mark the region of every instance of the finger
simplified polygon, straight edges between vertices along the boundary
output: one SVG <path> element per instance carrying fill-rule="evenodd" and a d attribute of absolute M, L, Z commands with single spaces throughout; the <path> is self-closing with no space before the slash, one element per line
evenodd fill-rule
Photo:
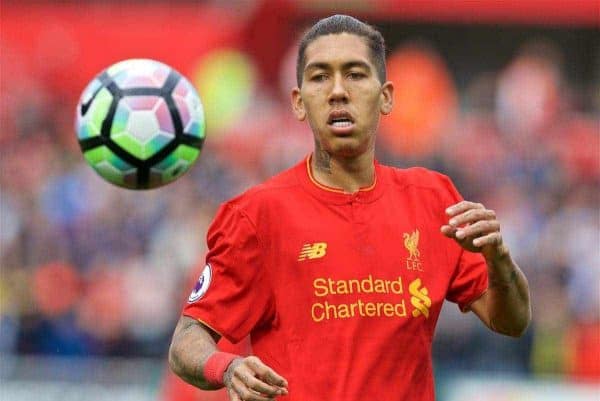
<path fill-rule="evenodd" d="M 499 233 L 500 227 L 500 223 L 496 220 L 480 220 L 475 223 L 463 228 L 457 230 L 456 234 L 456 238 L 463 239 L 469 237 L 481 237 L 482 235 L 486 235 L 490 233 L 497 232 Z"/>
<path fill-rule="evenodd" d="M 249 357 L 248 362 L 249 366 L 256 372 L 258 376 L 268 383 L 276 386 L 287 387 L 288 383 L 283 377 L 278 374 L 271 368 L 263 363 L 259 358 L 255 357 Z"/>
<path fill-rule="evenodd" d="M 259 378 L 255 377 L 256 373 L 247 366 L 240 366 L 240 368 L 235 371 L 235 377 L 244 383 L 246 387 L 252 390 L 265 395 L 274 396 L 283 394 L 278 387 L 272 386 L 260 380 Z"/>
<path fill-rule="evenodd" d="M 237 393 L 234 389 L 228 388 L 227 390 L 229 397 L 230 401 L 241 401 L 238 394 Z"/>
<path fill-rule="evenodd" d="M 236 376 L 234 376 L 231 381 L 232 388 L 234 389 L 238 396 L 240 400 L 245 401 L 270 401 L 274 400 L 274 397 L 264 396 L 254 391 L 247 387 L 247 386 L 241 379 Z"/>
<path fill-rule="evenodd" d="M 483 209 L 471 209 L 453 217 L 449 221 L 450 226 L 458 227 L 467 224 L 473 223 L 480 220 L 491 220 L 496 218 L 496 214 L 493 210 Z"/>
<path fill-rule="evenodd" d="M 446 237 L 454 239 L 455 238 L 455 234 L 457 230 L 456 228 L 449 225 L 444 225 L 441 227 L 441 231 Z"/>
<path fill-rule="evenodd" d="M 445 211 L 448 216 L 454 216 L 464 212 L 471 209 L 484 209 L 485 207 L 480 203 L 476 203 L 464 200 L 456 204 L 449 206 Z"/>
<path fill-rule="evenodd" d="M 482 247 L 486 246 L 491 245 L 499 246 L 502 245 L 503 241 L 501 234 L 498 232 L 494 232 L 483 236 L 482 236 L 473 240 L 473 245 L 478 247 Z"/>

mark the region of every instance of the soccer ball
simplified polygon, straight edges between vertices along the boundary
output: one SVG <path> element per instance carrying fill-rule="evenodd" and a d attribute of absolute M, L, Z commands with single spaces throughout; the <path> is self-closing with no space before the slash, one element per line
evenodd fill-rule
<path fill-rule="evenodd" d="M 147 189 L 159 187 L 174 181 L 188 171 L 199 156 L 205 137 L 205 123 L 204 112 L 200 97 L 190 82 L 175 70 L 160 62 L 148 59 L 129 59 L 112 65 L 94 78 L 84 90 L 78 103 L 75 123 L 78 141 L 85 159 L 100 176 L 111 183 L 128 189 Z"/>

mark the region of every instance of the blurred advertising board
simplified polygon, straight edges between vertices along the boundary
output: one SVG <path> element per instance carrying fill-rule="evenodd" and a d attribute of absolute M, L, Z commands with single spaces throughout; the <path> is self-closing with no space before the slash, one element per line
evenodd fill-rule
<path fill-rule="evenodd" d="M 370 15 L 401 20 L 461 23 L 508 23 L 546 25 L 563 25 L 598 26 L 600 22 L 600 17 L 597 0 L 570 0 L 566 1 L 548 0 L 488 0 L 484 1 L 464 0 L 423 0 L 413 1 L 391 0 L 348 0 L 344 2 L 317 0 L 291 0 L 301 11 L 321 13 L 331 11 Z M 273 0 L 274 3 L 283 0 Z"/>
<path fill-rule="evenodd" d="M 477 376 L 473 377 L 457 377 L 447 381 L 440 387 L 440 401 L 563 401 L 600 401 L 600 383 L 584 382 L 566 382 L 559 378 L 554 379 L 550 378 L 546 379 L 527 380 L 513 376 Z"/>

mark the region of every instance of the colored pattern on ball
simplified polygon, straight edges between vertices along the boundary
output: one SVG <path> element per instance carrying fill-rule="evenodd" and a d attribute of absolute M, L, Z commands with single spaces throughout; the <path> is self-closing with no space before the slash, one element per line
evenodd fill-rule
<path fill-rule="evenodd" d="M 84 110 L 86 115 L 82 115 L 82 109 L 78 114 L 77 125 L 78 139 L 84 139 L 100 135 L 103 122 L 107 115 L 111 104 L 113 100 L 112 94 L 105 88 L 99 89 L 94 89 L 95 96 L 90 104 L 91 99 L 83 103 L 79 109 L 84 108 L 86 104 L 89 104 L 88 108 Z M 94 80 L 95 83 L 100 81 Z"/>
<path fill-rule="evenodd" d="M 175 138 L 175 130 L 166 102 L 159 96 L 130 96 L 122 98 L 116 110 L 110 135 L 113 140 L 128 152 L 142 160 L 146 160 L 153 156 Z"/>
<path fill-rule="evenodd" d="M 158 62 L 148 62 L 151 60 L 139 59 L 134 59 L 121 62 L 114 65 L 107 70 L 120 89 L 126 89 L 138 87 L 150 87 L 159 88 L 163 86 L 169 74 L 170 67 Z"/>
<path fill-rule="evenodd" d="M 121 185 L 125 184 L 124 179 L 126 175 L 135 175 L 136 171 L 135 167 L 127 163 L 114 154 L 112 151 L 105 146 L 100 146 L 84 153 L 84 157 L 93 168 L 104 178 L 114 184 Z"/>
<path fill-rule="evenodd" d="M 204 109 L 192 85 L 188 82 L 182 79 L 175 88 L 173 92 L 173 98 L 180 112 L 185 133 L 200 138 L 204 138 L 205 134 L 204 130 L 205 126 Z"/>
<path fill-rule="evenodd" d="M 183 144 L 178 146 L 176 150 L 155 166 L 150 169 L 151 178 L 157 179 L 163 181 L 170 181 L 176 179 L 185 173 L 196 160 L 200 153 L 200 150 Z"/>

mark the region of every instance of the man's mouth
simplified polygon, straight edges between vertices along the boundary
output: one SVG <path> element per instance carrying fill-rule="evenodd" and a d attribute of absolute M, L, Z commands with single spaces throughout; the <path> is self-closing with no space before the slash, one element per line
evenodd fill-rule
<path fill-rule="evenodd" d="M 342 110 L 343 111 L 334 111 L 330 113 L 327 124 L 334 128 L 340 129 L 352 127 L 354 125 L 354 121 L 351 115 L 347 112 Z"/>
<path fill-rule="evenodd" d="M 330 124 L 331 126 L 339 128 L 349 127 L 353 124 L 351 120 L 349 119 L 334 119 Z"/>

